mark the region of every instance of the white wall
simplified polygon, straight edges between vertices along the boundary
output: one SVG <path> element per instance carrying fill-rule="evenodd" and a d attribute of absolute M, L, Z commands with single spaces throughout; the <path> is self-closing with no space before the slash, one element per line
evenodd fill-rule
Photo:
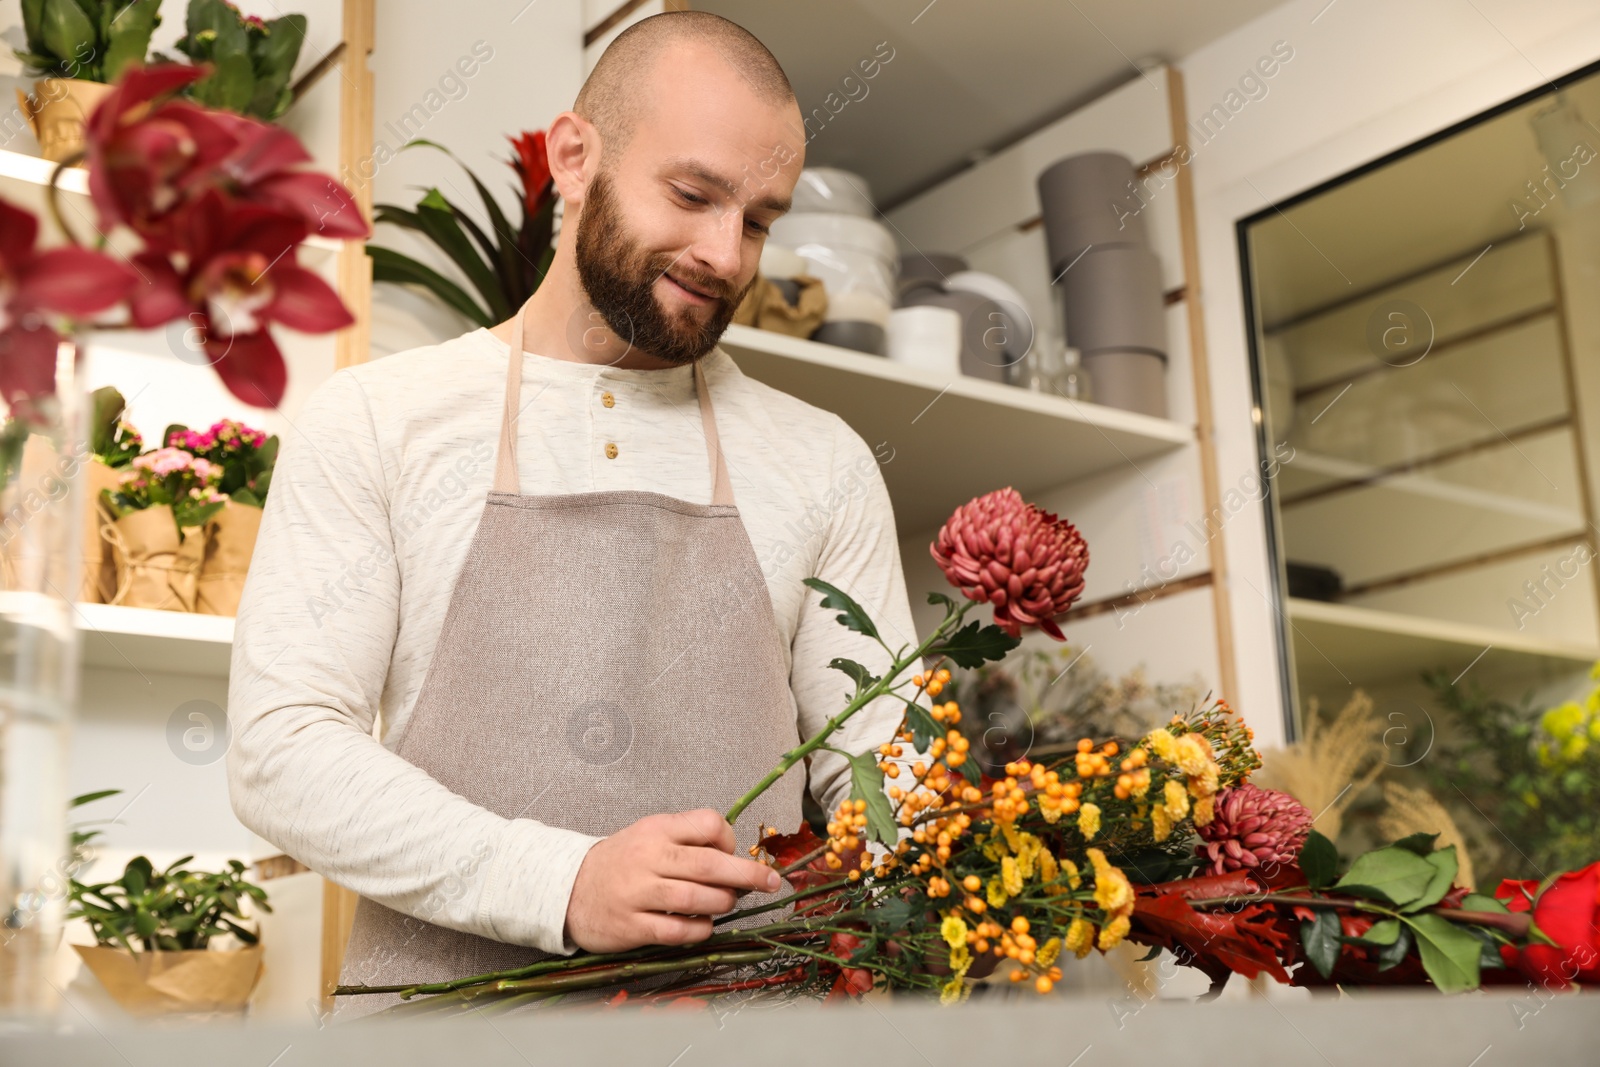
<path fill-rule="evenodd" d="M 422 194 L 417 187 L 437 186 L 445 196 L 482 220 L 477 194 L 458 166 L 436 150 L 416 148 L 392 154 L 407 138 L 422 137 L 448 146 L 496 195 L 514 225 L 519 218 L 508 135 L 541 128 L 572 103 L 582 82 L 584 6 L 579 0 L 482 0 L 444 5 L 413 0 L 385 0 L 378 6 L 372 67 L 375 75 L 373 188 L 375 201 L 412 207 Z M 374 357 L 455 337 L 472 326 L 432 298 L 386 284 L 374 288 L 372 345 Z M 409 233 L 388 225 L 378 229 L 375 242 L 418 257 L 460 281 L 445 259 Z"/>
<path fill-rule="evenodd" d="M 1198 148 L 1193 162 L 1220 478 L 1227 485 L 1256 464 L 1247 341 L 1235 230 L 1236 220 L 1600 58 L 1600 9 L 1590 0 L 1554 0 L 1536 5 L 1512 0 L 1333 0 L 1293 0 L 1177 62 L 1184 74 L 1191 122 L 1213 109 L 1278 41 L 1288 42 L 1295 54 L 1267 82 L 1268 94 L 1245 103 L 1210 141 Z M 1266 707 L 1281 699 L 1275 659 L 1277 628 L 1271 603 L 1264 521 L 1258 504 L 1231 521 L 1227 535 L 1241 708 Z"/>

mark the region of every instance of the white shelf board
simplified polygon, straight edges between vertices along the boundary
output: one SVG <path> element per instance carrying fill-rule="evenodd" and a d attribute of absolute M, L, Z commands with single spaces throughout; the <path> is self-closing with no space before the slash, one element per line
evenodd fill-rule
<path fill-rule="evenodd" d="M 1520 677 L 1554 671 L 1583 670 L 1600 658 L 1600 648 L 1580 644 L 1533 638 L 1517 632 L 1327 602 L 1290 597 L 1286 606 L 1295 651 L 1296 671 L 1303 686 L 1315 687 L 1339 685 L 1368 686 L 1381 682 L 1414 681 L 1427 669 L 1442 668 L 1454 673 L 1471 669 L 1468 677 L 1486 680 L 1491 677 Z"/>
<path fill-rule="evenodd" d="M 0 179 L 16 181 L 43 187 L 48 185 L 56 164 L 37 156 L 12 150 L 0 149 Z M 81 167 L 75 166 L 64 169 L 58 187 L 69 193 L 88 196 L 88 172 Z M 302 246 L 308 249 L 325 252 L 337 252 L 345 242 L 313 235 L 306 238 Z"/>
<path fill-rule="evenodd" d="M 1025 496 L 1120 467 L 1134 475 L 1137 461 L 1175 450 L 1194 440 L 1193 428 L 1180 423 L 964 376 L 941 378 L 885 358 L 738 325 L 728 327 L 720 343 L 747 375 L 842 417 L 876 453 L 895 508 L 897 529 L 904 535 L 938 527 L 956 507 L 978 495 L 1011 485 Z"/>
<path fill-rule="evenodd" d="M 183 612 L 88 603 L 75 604 L 74 619 L 82 635 L 82 664 L 87 667 L 225 677 L 229 671 L 235 618 Z"/>

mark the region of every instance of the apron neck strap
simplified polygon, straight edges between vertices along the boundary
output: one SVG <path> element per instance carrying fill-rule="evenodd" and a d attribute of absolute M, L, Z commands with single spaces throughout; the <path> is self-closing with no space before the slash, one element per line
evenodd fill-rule
<path fill-rule="evenodd" d="M 524 320 L 529 304 L 524 304 L 513 319 L 503 413 L 500 431 L 493 488 L 498 492 L 519 494 L 520 486 L 516 461 L 517 427 L 520 414 L 520 391 L 524 346 Z M 690 369 L 694 380 L 711 469 L 713 505 L 732 505 L 734 501 L 727 466 L 720 444 L 709 392 L 701 362 L 697 360 Z"/>

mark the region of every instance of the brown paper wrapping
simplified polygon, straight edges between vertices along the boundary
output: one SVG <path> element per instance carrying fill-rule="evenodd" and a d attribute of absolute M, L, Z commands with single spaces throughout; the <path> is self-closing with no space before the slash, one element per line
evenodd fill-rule
<path fill-rule="evenodd" d="M 87 497 L 83 513 L 84 528 L 82 558 L 82 578 L 78 595 L 80 601 L 88 603 L 106 603 L 115 596 L 117 581 L 115 562 L 101 528 L 113 520 L 100 503 L 101 489 L 117 489 L 122 474 L 95 457 L 88 462 L 83 473 Z"/>
<path fill-rule="evenodd" d="M 791 279 L 799 285 L 798 304 L 791 306 L 786 302 L 782 293 L 772 281 L 759 276 L 732 318 L 732 322 L 799 338 L 807 338 L 822 324 L 827 308 L 827 297 L 822 281 L 807 276 Z"/>
<path fill-rule="evenodd" d="M 248 568 L 262 520 L 262 509 L 228 500 L 207 525 L 205 554 L 198 578 L 197 613 L 227 616 L 236 615 Z"/>
<path fill-rule="evenodd" d="M 42 434 L 31 434 L 25 439 L 16 475 L 0 492 L 0 583 L 6 590 L 47 591 L 62 577 L 71 578 L 65 572 L 53 573 L 64 561 L 64 552 L 52 550 L 52 523 L 65 514 L 59 495 L 66 483 L 57 479 L 66 472 L 52 439 Z"/>
<path fill-rule="evenodd" d="M 242 1011 L 265 970 L 260 945 L 234 950 L 150 951 L 131 953 L 121 947 L 73 944 L 72 948 L 120 1006 L 136 1015 L 155 1015 L 173 1012 L 201 1012 Z"/>
<path fill-rule="evenodd" d="M 111 546 L 116 567 L 117 590 L 108 603 L 137 607 L 193 612 L 196 606 L 198 576 L 205 550 L 205 531 L 200 528 L 188 529 L 181 541 L 170 505 L 157 505 L 130 513 L 103 528 Z"/>

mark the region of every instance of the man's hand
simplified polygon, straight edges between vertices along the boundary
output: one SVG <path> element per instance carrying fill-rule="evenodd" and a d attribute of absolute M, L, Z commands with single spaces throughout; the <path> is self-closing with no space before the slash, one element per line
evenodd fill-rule
<path fill-rule="evenodd" d="M 651 944 L 680 945 L 702 941 L 712 933 L 712 917 L 731 911 L 741 893 L 751 890 L 774 892 L 784 883 L 774 870 L 753 860 L 735 857 L 735 832 L 720 812 L 707 808 L 647 816 L 590 847 L 580 867 L 567 907 L 566 935 L 588 952 L 616 952 Z"/>

